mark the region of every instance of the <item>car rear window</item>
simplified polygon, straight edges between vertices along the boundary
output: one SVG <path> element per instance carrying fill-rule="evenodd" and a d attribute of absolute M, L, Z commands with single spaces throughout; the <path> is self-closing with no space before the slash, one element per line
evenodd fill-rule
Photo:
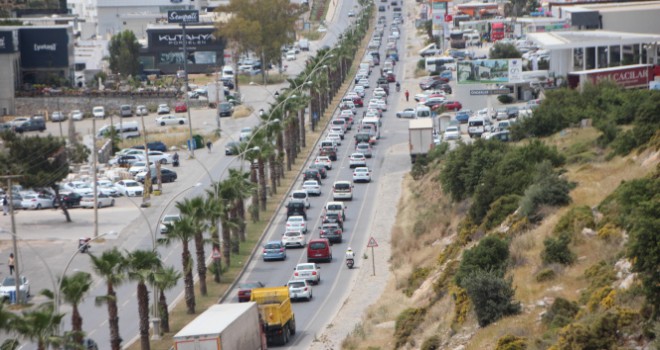
<path fill-rule="evenodd" d="M 294 192 L 293 194 L 293 198 L 302 199 L 306 198 L 307 196 L 307 194 L 302 192 Z"/>
<path fill-rule="evenodd" d="M 268 249 L 278 249 L 280 248 L 280 244 L 278 243 L 269 243 L 265 245 L 265 248 Z"/>
<path fill-rule="evenodd" d="M 295 231 L 290 231 L 285 233 L 285 236 L 290 237 L 295 237 L 300 235 L 300 233 Z"/>
<path fill-rule="evenodd" d="M 330 210 L 341 210 L 343 206 L 334 204 L 332 205 L 328 205 L 327 209 Z"/>
<path fill-rule="evenodd" d="M 310 249 L 317 250 L 326 249 L 327 247 L 326 243 L 322 242 L 314 242 L 309 245 Z"/>
<path fill-rule="evenodd" d="M 289 282 L 289 286 L 292 287 L 297 288 L 301 288 L 305 286 L 305 283 L 301 281 L 297 282 Z"/>
<path fill-rule="evenodd" d="M 338 183 L 334 185 L 334 189 L 337 190 L 350 190 L 350 184 L 346 183 Z"/>

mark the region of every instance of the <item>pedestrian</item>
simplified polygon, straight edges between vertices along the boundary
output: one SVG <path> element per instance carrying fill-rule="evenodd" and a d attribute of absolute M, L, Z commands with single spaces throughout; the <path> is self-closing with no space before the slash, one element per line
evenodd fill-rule
<path fill-rule="evenodd" d="M 10 275 L 14 275 L 13 274 L 15 267 L 15 260 L 13 252 L 12 254 L 11 252 L 8 260 L 9 272 L 10 270 Z"/>
<path fill-rule="evenodd" d="M 404 95 L 405 93 L 405 97 L 407 103 L 409 100 L 409 92 L 406 88 Z"/>
<path fill-rule="evenodd" d="M 206 144 L 206 145 L 208 149 L 209 153 L 211 153 L 212 143 L 213 142 L 209 141 Z"/>
<path fill-rule="evenodd" d="M 9 205 L 8 200 L 6 195 L 4 195 L 2 203 L 3 207 L 3 215 L 6 216 L 9 212 Z"/>

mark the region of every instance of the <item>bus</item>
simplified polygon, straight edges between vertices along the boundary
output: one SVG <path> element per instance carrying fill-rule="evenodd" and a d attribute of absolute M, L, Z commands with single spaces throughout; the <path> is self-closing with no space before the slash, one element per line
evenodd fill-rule
<path fill-rule="evenodd" d="M 504 23 L 500 22 L 495 22 L 497 23 L 492 23 L 491 28 L 490 38 L 491 42 L 495 42 L 499 40 L 501 40 L 505 38 L 505 27 Z"/>
<path fill-rule="evenodd" d="M 463 32 L 459 30 L 452 30 L 450 33 L 450 42 L 451 48 L 458 49 L 462 49 L 466 48 L 466 40 L 465 40 Z"/>

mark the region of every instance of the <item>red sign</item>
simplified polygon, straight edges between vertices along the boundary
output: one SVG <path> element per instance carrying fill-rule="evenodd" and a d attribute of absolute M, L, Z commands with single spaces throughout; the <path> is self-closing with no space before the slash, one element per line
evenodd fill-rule
<path fill-rule="evenodd" d="M 648 86 L 649 81 L 653 80 L 652 66 L 646 66 L 640 67 L 628 68 L 622 67 L 619 69 L 615 69 L 604 71 L 591 73 L 587 75 L 588 79 L 593 83 L 596 84 L 601 81 L 610 80 L 623 87 Z"/>
<path fill-rule="evenodd" d="M 371 237 L 368 243 L 367 247 L 378 247 L 378 243 L 376 241 L 373 237 Z"/>
<path fill-rule="evenodd" d="M 446 15 L 445 16 L 445 22 L 449 22 L 448 23 L 452 22 L 453 18 L 452 15 L 448 14 Z"/>

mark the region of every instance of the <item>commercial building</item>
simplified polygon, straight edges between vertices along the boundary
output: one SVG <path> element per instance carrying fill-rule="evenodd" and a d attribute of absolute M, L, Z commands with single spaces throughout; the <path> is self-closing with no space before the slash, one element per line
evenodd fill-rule
<path fill-rule="evenodd" d="M 564 19 L 570 20 L 574 29 L 601 29 L 609 31 L 615 31 L 648 34 L 660 34 L 660 1 L 646 1 L 644 2 L 614 2 L 586 4 L 584 3 L 577 4 L 565 3 L 552 3 L 551 11 L 554 17 Z"/>
<path fill-rule="evenodd" d="M 20 56 L 18 44 L 18 28 L 0 27 L 0 81 L 3 81 L 0 85 L 0 116 L 14 114 L 15 108 L 14 101 L 15 91 L 20 85 L 19 74 Z"/>

